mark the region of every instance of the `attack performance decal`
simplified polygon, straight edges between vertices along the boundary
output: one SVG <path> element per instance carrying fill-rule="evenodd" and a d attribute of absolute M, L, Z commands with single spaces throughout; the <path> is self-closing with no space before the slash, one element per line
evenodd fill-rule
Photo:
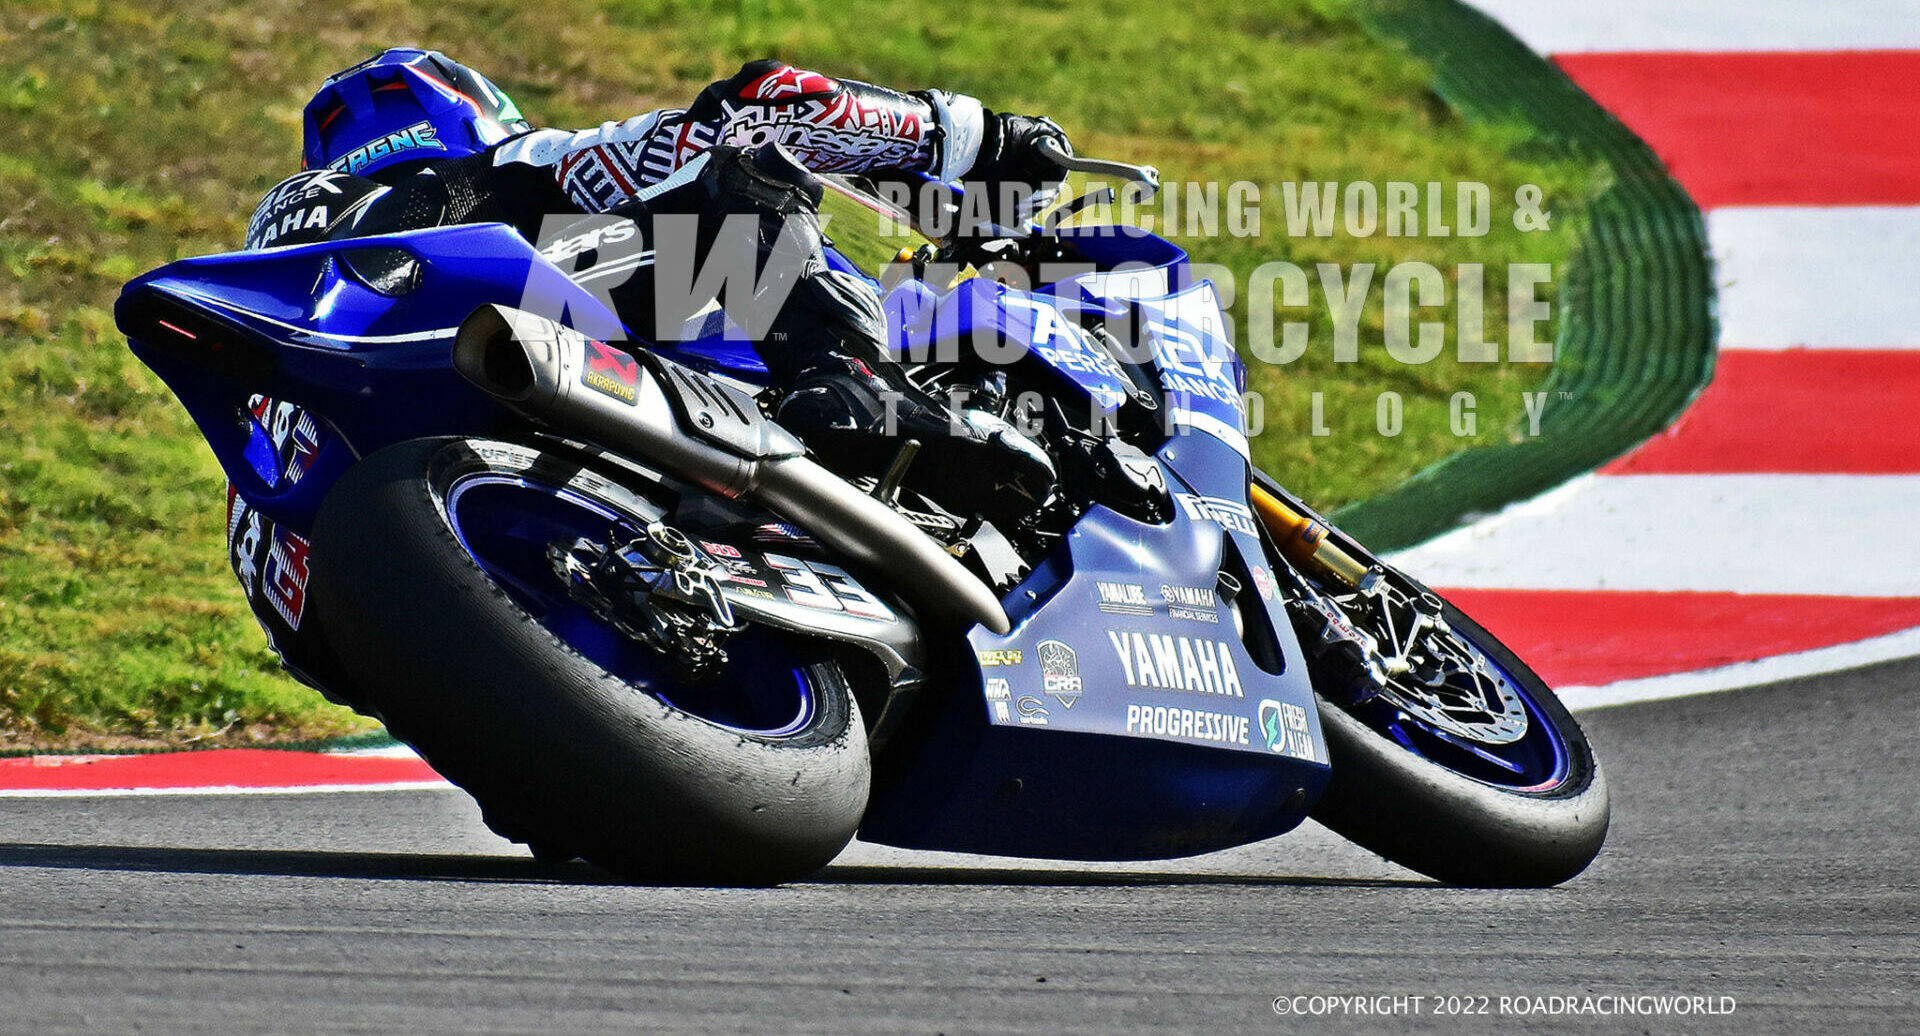
<path fill-rule="evenodd" d="M 1077 656 L 1071 647 L 1059 640 L 1047 640 L 1036 645 L 1036 653 L 1043 680 L 1043 691 L 1060 702 L 1063 708 L 1071 709 L 1082 694 L 1084 685 L 1078 670 Z"/>
<path fill-rule="evenodd" d="M 1116 630 L 1108 630 L 1107 636 L 1131 687 L 1241 698 L 1245 696 L 1229 644 L 1225 642 L 1184 636 Z"/>
<path fill-rule="evenodd" d="M 304 171 L 282 181 L 261 200 L 250 220 L 245 237 L 245 248 L 258 249 L 286 243 L 283 238 L 294 237 L 299 241 L 317 240 L 327 229 L 341 223 L 347 215 L 379 196 L 385 189 L 330 169 Z"/>
<path fill-rule="evenodd" d="M 1259 724 L 1264 743 L 1269 751 L 1305 761 L 1318 762 L 1306 710 L 1302 706 L 1264 698 L 1259 706 Z"/>

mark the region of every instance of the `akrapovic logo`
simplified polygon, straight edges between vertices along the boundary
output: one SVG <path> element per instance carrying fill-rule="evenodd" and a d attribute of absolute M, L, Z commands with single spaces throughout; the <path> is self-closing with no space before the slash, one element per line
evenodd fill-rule
<path fill-rule="evenodd" d="M 639 378 L 638 363 L 629 355 L 595 339 L 587 343 L 587 366 L 582 375 L 582 385 L 631 405 L 637 405 L 637 393 Z"/>

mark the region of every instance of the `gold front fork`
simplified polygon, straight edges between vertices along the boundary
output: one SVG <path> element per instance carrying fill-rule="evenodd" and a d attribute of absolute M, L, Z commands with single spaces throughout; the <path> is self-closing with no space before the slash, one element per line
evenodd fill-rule
<path fill-rule="evenodd" d="M 1257 484 L 1251 487 L 1251 501 L 1262 522 L 1274 539 L 1282 556 L 1298 569 L 1352 588 L 1362 587 L 1370 568 L 1350 555 L 1329 538 L 1330 529 L 1326 524 L 1296 511 L 1276 496 Z"/>

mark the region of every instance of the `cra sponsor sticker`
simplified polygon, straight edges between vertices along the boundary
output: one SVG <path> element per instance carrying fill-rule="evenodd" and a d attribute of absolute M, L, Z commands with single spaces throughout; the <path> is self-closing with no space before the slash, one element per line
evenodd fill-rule
<path fill-rule="evenodd" d="M 1072 648 L 1060 640 L 1047 640 L 1036 645 L 1036 653 L 1043 680 L 1043 691 L 1060 702 L 1063 708 L 1071 709 L 1083 692 L 1084 683 L 1078 672 L 1077 657 Z"/>

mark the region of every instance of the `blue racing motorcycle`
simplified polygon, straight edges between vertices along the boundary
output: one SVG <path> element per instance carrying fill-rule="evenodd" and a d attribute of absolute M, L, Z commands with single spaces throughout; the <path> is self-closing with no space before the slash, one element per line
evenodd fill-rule
<path fill-rule="evenodd" d="M 484 224 L 179 260 L 128 283 L 115 314 L 132 347 L 189 409 L 229 477 L 228 559 L 289 672 L 377 719 L 479 802 L 491 827 L 545 859 L 584 858 L 634 880 L 766 884 L 809 874 L 855 837 L 896 846 L 1063 859 L 1130 860 L 1197 854 L 1284 834 L 1308 816 L 1403 865 L 1458 885 L 1546 885 L 1577 875 L 1599 851 L 1608 823 L 1607 787 L 1586 738 L 1549 689 L 1512 653 L 1433 591 L 1376 558 L 1248 463 L 1243 376 L 1211 284 L 1193 278 L 1182 250 L 1151 234 L 1051 221 L 1013 231 L 948 237 L 871 279 L 904 356 L 928 357 L 961 340 L 1003 347 L 991 364 L 975 348 L 909 368 L 929 392 L 967 389 L 975 402 L 1029 428 L 1060 471 L 1060 489 L 1019 522 L 998 524 L 902 487 L 917 444 L 906 441 L 886 472 L 851 481 L 829 472 L 767 414 L 776 390 L 750 346 L 716 312 L 707 333 L 644 347 L 589 330 L 618 324 L 602 301 L 507 226 Z M 1065 265 L 1079 271 L 1027 290 L 989 271 Z M 1152 170 L 1062 157 L 1072 164 L 1154 185 Z"/>

